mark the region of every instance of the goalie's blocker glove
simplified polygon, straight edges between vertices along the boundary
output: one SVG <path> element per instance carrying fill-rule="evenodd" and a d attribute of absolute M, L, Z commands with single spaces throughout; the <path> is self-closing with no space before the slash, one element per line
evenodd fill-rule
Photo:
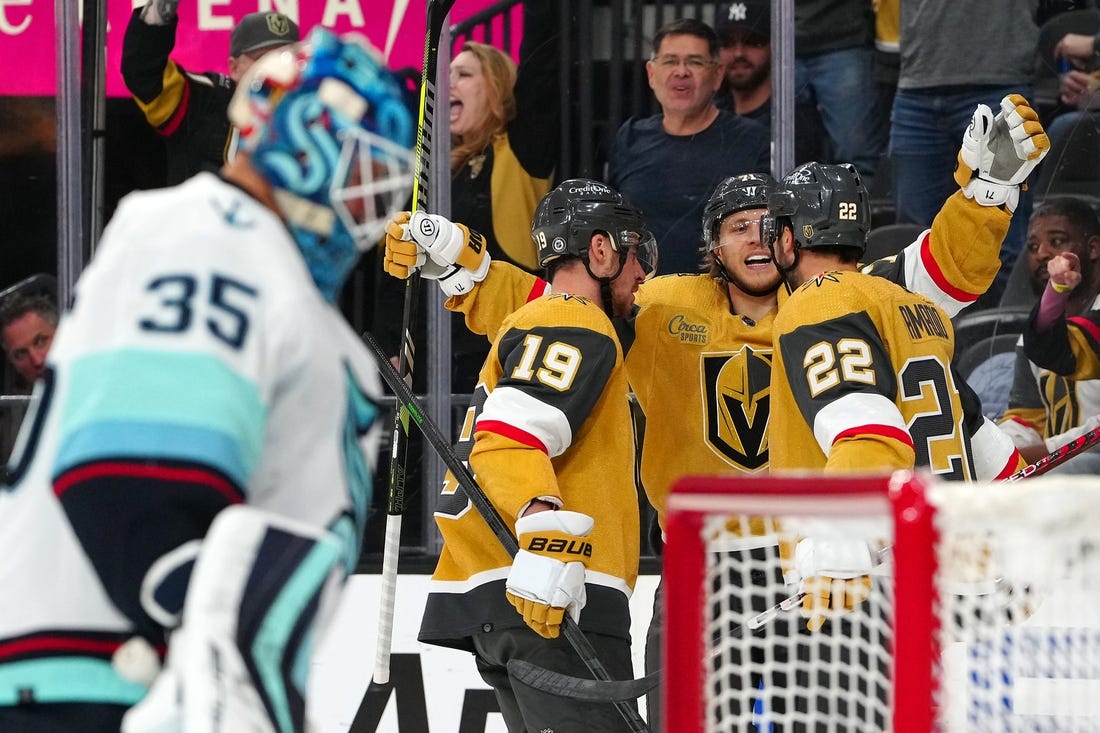
<path fill-rule="evenodd" d="M 461 295 L 469 292 L 474 284 L 483 280 L 488 271 L 490 261 L 484 237 L 479 233 L 436 214 L 399 212 L 387 223 L 384 261 L 383 266 L 386 272 L 399 279 L 405 279 L 418 270 L 422 277 L 436 281 L 447 296 Z"/>
<path fill-rule="evenodd" d="M 970 125 L 964 133 L 954 176 L 966 196 L 985 206 L 1004 206 L 1013 213 L 1019 200 L 1020 187 L 1050 149 L 1050 142 L 1035 112 L 1022 95 L 1010 94 L 1001 99 L 1000 110 L 995 117 L 989 107 L 979 104 L 974 112 Z"/>
<path fill-rule="evenodd" d="M 587 515 L 573 511 L 558 510 L 539 512 L 518 518 L 516 528 L 520 549 L 513 561 L 506 584 L 506 597 L 533 630 L 545 638 L 557 638 L 566 611 L 579 623 L 581 611 L 586 602 L 585 582 L 587 561 L 592 557 L 592 545 L 584 539 L 594 527 L 594 520 Z"/>

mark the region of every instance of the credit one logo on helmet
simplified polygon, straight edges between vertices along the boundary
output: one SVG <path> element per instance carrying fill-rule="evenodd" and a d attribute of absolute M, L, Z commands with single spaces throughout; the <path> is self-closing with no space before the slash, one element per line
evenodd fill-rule
<path fill-rule="evenodd" d="M 582 186 L 572 186 L 568 189 L 568 193 L 573 194 L 580 194 L 601 195 L 608 196 L 613 195 L 613 190 L 604 185 L 594 182 L 589 182 Z"/>

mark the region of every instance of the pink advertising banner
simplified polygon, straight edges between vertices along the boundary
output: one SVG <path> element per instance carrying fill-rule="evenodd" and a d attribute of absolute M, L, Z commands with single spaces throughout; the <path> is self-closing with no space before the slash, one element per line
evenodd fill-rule
<path fill-rule="evenodd" d="M 235 0 L 182 0 L 179 7 L 180 25 L 173 58 L 187 70 L 226 72 L 230 30 L 240 18 L 250 12 L 276 10 L 286 13 L 298 22 L 303 33 L 319 24 L 339 32 L 356 31 L 366 36 L 380 49 L 386 49 L 394 13 L 404 11 L 391 42 L 389 61 L 392 68 L 412 67 L 419 70 L 422 65 L 426 8 L 424 0 Z M 55 0 L 0 0 L 0 54 L 3 70 L 0 74 L 0 95 L 54 95 L 56 87 L 56 46 L 59 37 L 55 28 Z M 128 96 L 118 71 L 123 36 L 133 8 L 144 6 L 144 0 L 106 0 L 107 13 L 106 54 L 107 92 L 108 96 Z M 458 0 L 451 16 L 452 24 L 493 4 L 496 0 Z M 513 19 L 519 21 L 517 8 Z"/>

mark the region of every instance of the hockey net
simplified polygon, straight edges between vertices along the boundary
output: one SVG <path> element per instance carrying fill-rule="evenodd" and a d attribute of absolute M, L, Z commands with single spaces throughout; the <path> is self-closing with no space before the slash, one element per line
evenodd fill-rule
<path fill-rule="evenodd" d="M 1100 477 L 1053 477 L 1004 484 L 951 484 L 898 472 L 893 478 L 707 478 L 682 479 L 668 498 L 664 560 L 664 730 L 678 732 L 1100 732 Z M 826 620 L 816 631 L 809 631 L 801 603 L 794 602 L 800 588 L 791 553 L 801 539 L 862 541 L 874 566 L 852 611 L 825 611 Z M 844 586 L 859 591 L 863 578 Z"/>

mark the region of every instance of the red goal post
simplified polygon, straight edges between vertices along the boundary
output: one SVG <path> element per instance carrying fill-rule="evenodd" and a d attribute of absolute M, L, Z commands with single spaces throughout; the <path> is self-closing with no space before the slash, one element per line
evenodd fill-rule
<path fill-rule="evenodd" d="M 680 481 L 668 498 L 663 576 L 664 620 L 664 730 L 680 733 L 831 731 L 1046 733 L 1100 730 L 1100 477 L 1045 477 L 1003 484 L 958 484 L 900 472 L 892 477 L 688 477 Z M 780 608 L 801 589 L 793 561 L 794 551 L 806 536 L 817 542 L 857 543 L 867 548 L 870 574 L 831 588 L 860 593 L 850 611 L 827 611 L 824 626 L 809 632 L 800 606 Z"/>

